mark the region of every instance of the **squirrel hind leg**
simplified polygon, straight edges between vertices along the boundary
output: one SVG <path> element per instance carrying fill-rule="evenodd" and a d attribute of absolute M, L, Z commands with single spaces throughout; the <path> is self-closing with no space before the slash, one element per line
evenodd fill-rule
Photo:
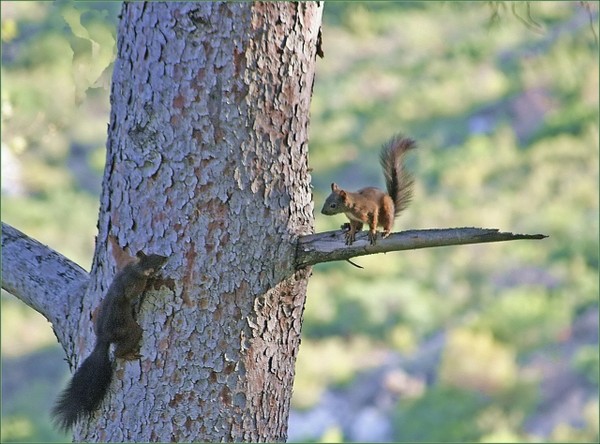
<path fill-rule="evenodd" d="M 141 328 L 136 322 L 132 320 L 127 329 L 128 333 L 116 341 L 115 356 L 118 358 L 129 360 L 134 360 L 140 358 L 141 354 L 139 353 L 141 340 L 143 332 Z"/>
<path fill-rule="evenodd" d="M 392 219 L 383 224 L 382 225 L 383 229 L 382 234 L 382 238 L 384 239 L 388 237 L 391 234 L 393 226 L 393 219 Z"/>
<path fill-rule="evenodd" d="M 382 205 L 381 209 L 379 213 L 379 224 L 383 229 L 382 238 L 386 238 L 391 234 L 393 227 L 395 217 L 394 216 L 395 212 L 394 203 L 392 199 L 388 196 L 384 196 L 386 197 L 382 201 Z"/>

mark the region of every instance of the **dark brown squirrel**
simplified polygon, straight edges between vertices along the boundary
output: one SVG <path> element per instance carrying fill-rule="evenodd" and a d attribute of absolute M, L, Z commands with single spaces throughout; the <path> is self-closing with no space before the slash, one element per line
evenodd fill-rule
<path fill-rule="evenodd" d="M 367 187 L 354 192 L 349 192 L 342 189 L 334 183 L 331 184 L 332 193 L 328 196 L 320 213 L 327 215 L 345 214 L 350 222 L 342 226 L 346 231 L 345 236 L 346 244 L 351 245 L 355 240 L 356 233 L 362 229 L 364 223 L 369 224 L 369 240 L 372 245 L 376 244 L 377 232 L 377 226 L 383 226 L 382 238 L 386 238 L 391 232 L 395 217 L 407 207 L 412 197 L 413 177 L 405 170 L 404 159 L 408 151 L 417 147 L 414 140 L 397 134 L 383 146 L 380 156 L 380 160 L 386 183 L 387 193 L 375 187 Z"/>
<path fill-rule="evenodd" d="M 116 274 L 99 308 L 95 324 L 96 342 L 94 349 L 77 370 L 66 389 L 60 395 L 52 411 L 56 425 L 63 430 L 69 429 L 82 417 L 91 415 L 100 405 L 105 396 L 112 378 L 113 366 L 109 356 L 110 343 L 115 343 L 115 357 L 130 360 L 139 358 L 140 340 L 142 336 L 142 330 L 135 320 L 133 314 L 133 304 L 140 297 L 146 286 L 147 282 L 166 262 L 167 258 L 156 254 L 146 255 L 141 251 L 137 253 L 135 261 L 129 264 Z"/>

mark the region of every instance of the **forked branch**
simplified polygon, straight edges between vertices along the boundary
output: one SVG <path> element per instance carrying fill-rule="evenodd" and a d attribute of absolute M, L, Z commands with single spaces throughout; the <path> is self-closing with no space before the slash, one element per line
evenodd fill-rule
<path fill-rule="evenodd" d="M 541 234 L 515 234 L 507 232 L 501 232 L 497 229 L 471 228 L 430 229 L 426 230 L 410 230 L 392 234 L 386 239 L 379 238 L 376 245 L 369 245 L 366 231 L 359 234 L 353 245 L 349 246 L 344 245 L 344 232 L 340 230 L 320 233 L 300 237 L 298 243 L 296 261 L 298 268 L 319 263 L 342 260 L 347 260 L 354 257 L 379 253 L 444 246 L 506 241 L 515 240 L 540 240 L 549 236 Z"/>

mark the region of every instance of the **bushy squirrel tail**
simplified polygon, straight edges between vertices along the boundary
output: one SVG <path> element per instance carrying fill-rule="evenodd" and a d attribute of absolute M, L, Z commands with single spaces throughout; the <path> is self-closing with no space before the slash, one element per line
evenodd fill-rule
<path fill-rule="evenodd" d="M 68 430 L 80 419 L 84 416 L 89 416 L 98 408 L 106 393 L 112 379 L 113 367 L 109 357 L 110 342 L 98 341 L 93 351 L 76 371 L 69 384 L 59 397 L 52 411 L 52 415 L 57 426 L 63 430 Z"/>
<path fill-rule="evenodd" d="M 395 135 L 389 142 L 385 144 L 381 152 L 380 159 L 384 174 L 388 194 L 391 196 L 394 203 L 394 215 L 396 216 L 407 207 L 412 197 L 412 186 L 414 181 L 412 175 L 406 171 L 404 164 L 404 158 L 407 152 L 416 148 L 416 143 L 413 139 L 399 135 Z"/>

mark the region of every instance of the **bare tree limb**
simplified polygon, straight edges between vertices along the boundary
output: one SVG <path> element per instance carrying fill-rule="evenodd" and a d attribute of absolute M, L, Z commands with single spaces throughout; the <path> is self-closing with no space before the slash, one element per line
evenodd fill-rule
<path fill-rule="evenodd" d="M 353 245 L 349 246 L 344 245 L 344 231 L 339 230 L 314 234 L 300 237 L 297 245 L 296 263 L 298 268 L 324 262 L 343 260 L 347 260 L 354 257 L 379 253 L 444 246 L 528 239 L 537 240 L 549 237 L 541 234 L 515 234 L 507 232 L 501 232 L 497 229 L 471 228 L 452 228 L 448 229 L 410 230 L 397 233 L 393 233 L 386 239 L 379 238 L 376 245 L 370 245 L 367 238 L 366 231 L 359 234 Z"/>
<path fill-rule="evenodd" d="M 69 314 L 74 313 L 74 305 L 80 303 L 88 283 L 88 273 L 76 264 L 52 249 L 31 238 L 8 224 L 2 222 L 2 288 L 10 293 L 40 313 L 51 322 L 61 344 L 65 344 L 62 337 L 73 330 L 63 325 L 69 322 Z"/>

